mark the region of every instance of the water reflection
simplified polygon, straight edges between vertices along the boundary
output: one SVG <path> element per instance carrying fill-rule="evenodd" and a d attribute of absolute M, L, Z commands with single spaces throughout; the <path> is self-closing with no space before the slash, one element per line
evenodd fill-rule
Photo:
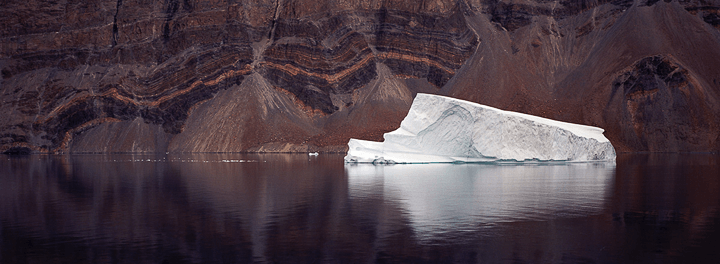
<path fill-rule="evenodd" d="M 619 155 L 616 165 L 599 163 L 541 166 L 513 166 L 438 164 L 381 166 L 343 164 L 342 155 L 257 155 L 243 154 L 129 155 L 38 155 L 19 157 L 0 156 L 0 263 L 229 263 L 272 262 L 290 263 L 425 262 L 519 262 L 544 263 L 703 262 L 708 257 L 720 257 L 713 246 L 720 242 L 720 156 L 700 154 L 686 155 Z"/>
<path fill-rule="evenodd" d="M 615 163 L 583 163 L 581 164 L 561 164 L 541 166 L 504 166 L 481 164 L 420 164 L 385 166 L 377 166 L 366 164 L 345 165 L 352 200 L 360 200 L 375 196 L 382 197 L 387 202 L 399 204 L 409 216 L 414 230 L 424 238 L 433 240 L 459 236 L 458 232 L 476 232 L 479 227 L 493 225 L 498 222 L 526 221 L 531 220 L 537 221 L 558 218 L 580 217 L 600 213 L 609 194 L 609 186 L 612 182 Z"/>

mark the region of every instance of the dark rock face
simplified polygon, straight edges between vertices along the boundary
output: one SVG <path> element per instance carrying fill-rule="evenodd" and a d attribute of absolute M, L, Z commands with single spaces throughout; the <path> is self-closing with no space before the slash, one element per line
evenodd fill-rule
<path fill-rule="evenodd" d="M 460 11 L 456 9 L 449 17 L 426 14 L 417 14 L 383 8 L 372 12 L 361 12 L 343 13 L 327 18 L 320 18 L 316 20 L 300 19 L 290 19 L 275 21 L 273 32 L 273 44 L 265 50 L 264 59 L 261 63 L 263 67 L 263 75 L 274 85 L 287 90 L 311 107 L 329 114 L 335 112 L 340 107 L 334 106 L 329 94 L 349 94 L 368 83 L 377 76 L 375 63 L 386 64 L 397 75 L 426 79 L 438 88 L 443 86 L 472 54 L 478 42 L 477 36 L 468 28 Z"/>
<path fill-rule="evenodd" d="M 170 136 L 182 133 L 193 108 L 215 97 L 220 90 L 237 89 L 247 75 L 256 72 L 274 87 L 293 95 L 299 108 L 307 112 L 317 120 L 304 121 L 320 127 L 326 126 L 323 116 L 354 105 L 353 93 L 378 78 L 376 64 L 386 64 L 397 77 L 423 79 L 439 88 L 445 84 L 474 52 L 479 39 L 466 25 L 459 4 L 443 13 L 415 12 L 400 9 L 324 10 L 328 13 L 297 17 L 298 13 L 306 12 L 298 3 L 266 2 L 231 4 L 186 1 L 168 1 L 160 3 L 127 0 L 84 7 L 80 15 L 94 22 L 86 29 L 79 23 L 67 30 L 53 19 L 66 19 L 67 9 L 77 6 L 55 6 L 44 12 L 46 25 L 18 25 L 23 19 L 8 15 L 5 20 L 2 72 L 6 106 L 21 115 L 2 121 L 3 136 L 0 140 L 3 149 L 22 147 L 38 151 L 72 151 L 72 138 L 105 123 L 128 123 L 140 118 L 144 123 L 159 127 Z M 4 13 L 32 13 L 39 6 L 19 1 L 10 3 Z M 38 84 L 26 84 L 22 80 L 39 71 Z M 130 151 L 131 147 L 111 144 L 111 150 Z M 286 123 L 266 130 L 285 130 Z M 244 145 L 253 146 L 252 141 L 264 139 L 248 138 Z M 83 144 L 83 150 L 92 151 L 92 144 Z M 96 16 L 106 16 L 102 22 L 94 21 Z M 261 131 L 256 137 L 263 138 L 268 131 Z M 30 44 L 49 39 L 56 42 Z M 275 137 L 264 140 L 270 143 L 277 141 Z M 78 31 L 87 31 L 89 35 L 79 35 Z M 173 145 L 157 142 L 149 145 Z M 85 135 L 82 140 L 93 140 Z"/>
<path fill-rule="evenodd" d="M 46 2 L 9 0 L 0 5 L 0 99 L 6 115 L 0 117 L 0 152 L 251 151 L 343 151 L 350 136 L 381 141 L 383 133 L 397 128 L 416 92 L 445 94 L 505 109 L 606 128 L 606 134 L 620 151 L 720 151 L 720 25 L 718 4 L 703 0 L 659 1 L 606 0 L 568 1 L 435 0 L 418 2 L 399 0 L 359 0 L 151 1 L 125 0 L 82 2 Z"/>
<path fill-rule="evenodd" d="M 686 8 L 687 11 L 694 15 L 697 15 L 702 18 L 703 21 L 712 26 L 720 30 L 720 7 L 711 5 L 707 3 L 701 1 L 701 3 L 688 5 Z"/>
<path fill-rule="evenodd" d="M 718 6 L 708 1 L 559 1 L 480 1 L 472 7 L 483 15 L 472 21 L 480 25 L 476 28 L 484 42 L 480 42 L 477 55 L 483 59 L 468 60 L 468 73 L 463 70 L 441 91 L 452 96 L 498 107 L 566 121 L 597 126 L 607 129 L 605 134 L 619 151 L 715 151 L 719 150 L 720 88 L 715 80 L 720 78 L 720 64 L 718 29 L 704 18 L 709 14 L 697 10 L 713 10 Z M 482 25 L 488 19 L 491 25 Z"/>
<path fill-rule="evenodd" d="M 496 0 L 483 0 L 484 13 L 488 14 L 490 21 L 494 22 L 498 24 L 508 31 L 513 31 L 517 29 L 531 24 L 533 18 L 541 16 L 552 17 L 558 19 L 562 19 L 576 15 L 580 13 L 604 4 L 608 4 L 617 8 L 628 8 L 633 5 L 633 0 L 600 0 L 590 1 L 586 0 L 574 1 L 559 1 L 559 5 L 553 1 L 545 1 L 541 0 L 533 1 L 527 1 L 519 3 L 515 2 L 507 2 Z"/>
<path fill-rule="evenodd" d="M 712 146 L 714 138 L 720 126 L 717 119 L 707 118 L 714 115 L 713 110 L 708 107 L 705 94 L 699 87 L 698 82 L 689 73 L 686 69 L 676 63 L 672 57 L 655 56 L 641 59 L 613 82 L 613 88 L 611 98 L 612 110 L 607 114 L 606 118 L 621 124 L 620 130 L 632 148 L 639 149 L 647 149 L 651 151 L 679 151 L 687 149 L 701 149 L 708 146 Z"/>

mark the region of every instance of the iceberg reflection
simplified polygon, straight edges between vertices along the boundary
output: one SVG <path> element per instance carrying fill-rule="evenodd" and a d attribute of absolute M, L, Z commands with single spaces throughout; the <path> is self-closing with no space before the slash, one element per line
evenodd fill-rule
<path fill-rule="evenodd" d="M 503 222 L 528 221 L 578 217 L 597 214 L 601 211 L 610 193 L 608 189 L 612 182 L 615 163 L 583 163 L 577 164 L 522 166 L 506 166 L 483 164 L 409 164 L 389 166 L 376 166 L 369 164 L 349 164 L 345 166 L 348 178 L 350 196 L 354 199 L 372 197 L 383 197 L 385 203 L 400 205 L 407 215 L 416 234 L 422 237 L 439 238 L 446 234 L 469 231 Z"/>

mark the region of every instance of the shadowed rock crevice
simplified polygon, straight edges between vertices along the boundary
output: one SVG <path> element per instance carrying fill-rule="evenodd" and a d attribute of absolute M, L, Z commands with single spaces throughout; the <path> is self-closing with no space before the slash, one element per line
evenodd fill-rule
<path fill-rule="evenodd" d="M 270 30 L 268 34 L 268 39 L 274 39 L 275 31 L 277 26 L 277 22 L 279 14 L 280 14 L 281 0 L 275 0 L 275 4 L 274 13 L 271 23 L 270 28 Z"/>
<path fill-rule="evenodd" d="M 119 31 L 117 24 L 117 17 L 120 9 L 122 5 L 122 0 L 117 0 L 116 10 L 115 14 L 113 18 L 112 31 L 112 45 L 113 47 L 117 45 L 117 42 Z"/>
<path fill-rule="evenodd" d="M 169 41 L 171 33 L 171 23 L 174 17 L 178 11 L 179 9 L 179 0 L 165 0 L 166 4 L 165 12 L 164 13 L 165 19 L 163 27 L 163 30 L 162 37 L 165 42 Z"/>

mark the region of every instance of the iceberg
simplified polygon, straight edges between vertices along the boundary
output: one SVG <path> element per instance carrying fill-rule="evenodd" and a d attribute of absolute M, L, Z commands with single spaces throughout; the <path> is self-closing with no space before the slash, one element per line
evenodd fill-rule
<path fill-rule="evenodd" d="M 571 162 L 614 161 L 616 156 L 615 150 L 610 142 L 603 134 L 602 128 L 558 121 L 531 115 L 508 111 L 449 97 L 419 93 L 414 100 L 408 113 L 398 129 L 384 134 L 384 142 L 350 139 L 348 143 L 349 149 L 344 159 L 346 163 L 448 163 L 481 162 Z"/>

